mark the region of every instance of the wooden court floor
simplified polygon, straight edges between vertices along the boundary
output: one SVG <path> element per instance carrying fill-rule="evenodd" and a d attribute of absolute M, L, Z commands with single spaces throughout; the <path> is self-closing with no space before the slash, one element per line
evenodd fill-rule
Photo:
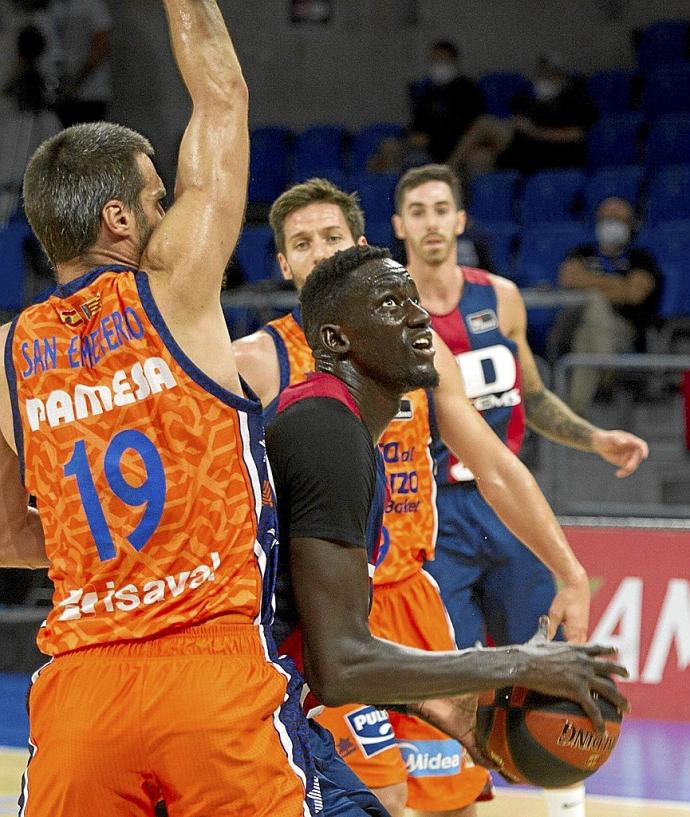
<path fill-rule="evenodd" d="M 593 796 L 588 799 L 587 817 L 682 817 L 690 817 L 690 804 L 657 803 L 647 800 L 630 800 L 623 798 L 606 798 Z M 478 805 L 478 817 L 547 817 L 546 807 L 540 796 L 522 792 L 513 792 L 498 788 L 497 797 L 493 802 Z M 24 770 L 26 761 L 26 754 L 23 750 L 0 749 L 0 817 L 16 817 L 17 813 L 16 803 L 20 787 L 21 776 Z"/>

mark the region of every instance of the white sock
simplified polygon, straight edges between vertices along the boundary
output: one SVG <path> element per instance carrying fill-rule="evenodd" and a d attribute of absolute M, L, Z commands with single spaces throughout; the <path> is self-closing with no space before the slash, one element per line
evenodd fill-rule
<path fill-rule="evenodd" d="M 582 783 L 575 786 L 566 788 L 544 790 L 544 794 L 547 804 L 549 817 L 585 817 L 585 787 Z"/>

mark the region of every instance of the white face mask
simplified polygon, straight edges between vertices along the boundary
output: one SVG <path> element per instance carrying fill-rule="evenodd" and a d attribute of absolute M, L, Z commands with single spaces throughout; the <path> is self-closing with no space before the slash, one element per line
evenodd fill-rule
<path fill-rule="evenodd" d="M 631 235 L 631 226 L 624 221 L 612 218 L 604 218 L 597 222 L 596 227 L 596 237 L 599 245 L 610 247 L 621 247 L 625 245 L 629 242 Z"/>
<path fill-rule="evenodd" d="M 549 101 L 559 94 L 560 87 L 557 83 L 549 79 L 539 79 L 533 82 L 533 88 L 535 96 L 539 101 Z"/>
<path fill-rule="evenodd" d="M 430 63 L 428 69 L 429 76 L 434 84 L 439 85 L 444 85 L 450 83 L 457 75 L 457 68 L 453 63 L 436 61 Z"/>

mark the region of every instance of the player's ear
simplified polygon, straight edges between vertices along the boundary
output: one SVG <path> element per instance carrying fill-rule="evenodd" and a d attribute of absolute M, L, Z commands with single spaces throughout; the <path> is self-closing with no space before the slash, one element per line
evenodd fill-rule
<path fill-rule="evenodd" d="M 126 238 L 135 226 L 135 218 L 133 213 L 124 206 L 123 202 L 118 199 L 111 199 L 104 204 L 101 213 L 101 223 L 109 232 L 118 238 Z"/>
<path fill-rule="evenodd" d="M 461 235 L 465 231 L 467 220 L 467 215 L 465 209 L 458 211 L 457 215 L 456 228 L 456 235 Z"/>
<path fill-rule="evenodd" d="M 285 280 L 293 280 L 293 276 L 292 271 L 288 263 L 286 256 L 283 253 L 279 252 L 277 254 L 277 259 L 282 275 Z"/>
<path fill-rule="evenodd" d="M 331 324 L 324 324 L 320 330 L 320 336 L 322 344 L 326 350 L 336 355 L 341 356 L 349 351 L 350 347 L 350 341 L 340 326 Z"/>
<path fill-rule="evenodd" d="M 397 213 L 392 216 L 392 219 L 391 219 L 395 236 L 397 239 L 404 240 L 405 236 L 403 224 L 401 217 Z"/>

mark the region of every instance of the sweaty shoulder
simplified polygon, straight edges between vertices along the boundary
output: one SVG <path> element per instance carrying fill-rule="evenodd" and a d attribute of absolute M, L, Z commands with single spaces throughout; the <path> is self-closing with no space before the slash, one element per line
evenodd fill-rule
<path fill-rule="evenodd" d="M 238 372 L 250 386 L 257 395 L 264 406 L 268 405 L 278 394 L 280 387 L 280 374 L 278 358 L 273 340 L 267 332 L 260 330 L 250 335 L 233 342 L 233 349 Z"/>

